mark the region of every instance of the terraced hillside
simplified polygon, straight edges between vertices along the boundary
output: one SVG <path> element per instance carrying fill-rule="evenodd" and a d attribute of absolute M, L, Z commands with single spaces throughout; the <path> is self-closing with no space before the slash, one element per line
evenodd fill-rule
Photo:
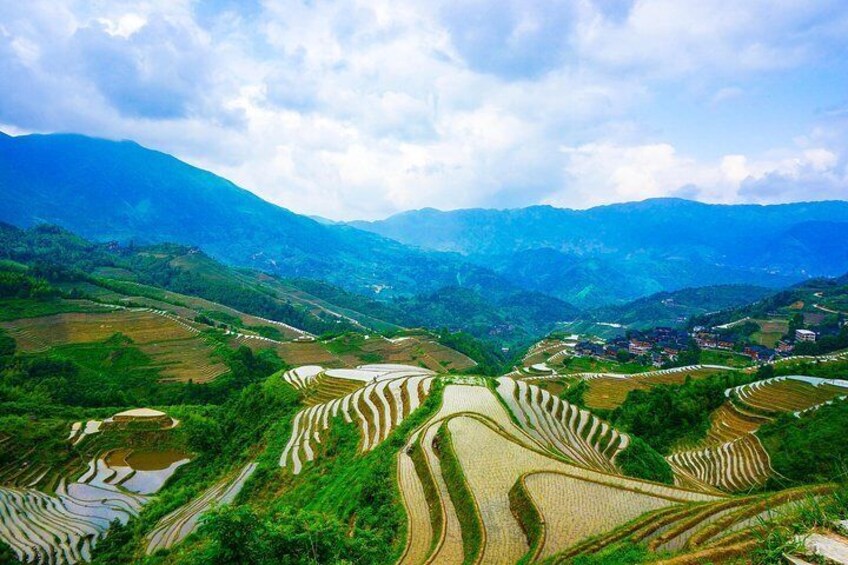
<path fill-rule="evenodd" d="M 757 534 L 750 529 L 765 519 L 770 519 L 809 499 L 810 494 L 830 492 L 827 486 L 812 491 L 805 487 L 771 494 L 726 498 L 710 487 L 714 483 L 730 491 L 747 489 L 756 484 L 746 481 L 750 474 L 768 475 L 768 459 L 754 435 L 737 440 L 731 448 L 722 448 L 719 454 L 735 472 L 721 477 L 700 476 L 681 489 L 622 477 L 615 465 L 615 442 L 589 441 L 597 456 L 588 459 L 580 440 L 590 438 L 592 433 L 558 434 L 558 446 L 549 440 L 557 414 L 568 414 L 550 397 L 508 377 L 499 378 L 498 394 L 512 400 L 497 406 L 487 398 L 492 393 L 482 386 L 446 385 L 441 410 L 412 435 L 406 448 L 398 455 L 399 479 L 408 513 L 410 533 L 401 563 L 450 562 L 512 563 L 524 559 L 562 558 L 596 552 L 623 540 L 647 544 L 649 551 L 693 552 L 726 550 L 744 542 L 749 548 Z M 579 522 L 561 509 L 572 506 L 581 510 Z M 601 437 L 610 439 L 616 436 L 608 429 Z M 435 495 L 439 498 L 438 508 L 432 508 Z"/>
<path fill-rule="evenodd" d="M 15 340 L 19 349 L 26 352 L 44 352 L 59 346 L 102 342 L 117 334 L 124 336 L 151 359 L 149 368 L 157 370 L 163 380 L 207 382 L 227 371 L 226 365 L 216 358 L 214 348 L 201 334 L 201 326 L 165 311 L 148 308 L 108 308 L 97 306 L 98 311 L 61 313 L 53 315 L 22 318 L 0 323 L 1 327 Z"/>
<path fill-rule="evenodd" d="M 336 457 L 338 431 L 349 428 L 358 440 L 356 459 L 391 445 L 389 483 L 373 487 L 392 494 L 407 520 L 396 550 L 384 560 L 403 564 L 555 562 L 636 545 L 649 560 L 662 556 L 682 563 L 696 555 L 708 555 L 715 562 L 755 547 L 761 521 L 789 521 L 812 496 L 828 497 L 833 485 L 805 486 L 779 491 L 761 491 L 762 483 L 775 472 L 754 431 L 777 414 L 818 405 L 840 391 L 845 383 L 805 378 L 774 378 L 727 390 L 727 401 L 712 416 L 713 427 L 700 447 L 668 456 L 675 484 L 665 484 L 625 475 L 621 462 L 640 442 L 583 408 L 575 406 L 533 383 L 547 381 L 544 375 L 491 378 L 443 375 L 418 366 L 399 364 L 363 364 L 351 369 L 314 365 L 282 370 L 268 380 L 268 386 L 286 388 L 299 399 L 300 406 L 248 458 L 205 477 L 203 486 L 168 500 L 167 512 L 159 510 L 132 534 L 132 556 L 158 565 L 187 562 L 209 547 L 209 531 L 199 524 L 248 506 L 259 512 L 290 488 L 307 488 L 313 498 L 323 498 L 322 485 L 333 485 L 333 466 L 323 460 Z M 109 434 L 134 432 L 114 427 L 113 419 L 79 420 L 56 427 L 66 443 L 89 462 L 81 468 L 71 465 L 53 470 L 29 468 L 16 479 L 11 466 L 0 469 L 0 504 L 4 504 L 1 537 L 19 558 L 60 563 L 81 561 L 97 555 L 96 542 L 106 535 L 109 520 L 131 521 L 155 498 L 177 468 L 195 465 L 170 455 L 160 474 L 137 469 L 143 448 L 116 447 Z M 643 379 L 678 379 L 674 371 L 640 375 Z M 158 433 L 172 433 L 176 419 L 160 421 Z M 418 412 L 432 394 L 439 404 L 428 404 L 425 419 Z M 156 411 L 139 411 L 153 418 Z"/>
<path fill-rule="evenodd" d="M 775 474 L 768 453 L 755 433 L 759 428 L 782 414 L 789 413 L 797 416 L 848 395 L 848 381 L 804 376 L 780 376 L 730 388 L 724 392 L 728 400 L 712 414 L 710 430 L 699 447 L 673 454 L 667 458 L 683 481 L 692 478 L 728 492 L 745 491 L 758 488 Z"/>
<path fill-rule="evenodd" d="M 560 381 L 566 384 L 584 381 L 588 385 L 583 397 L 586 406 L 595 409 L 611 410 L 622 404 L 631 390 L 647 390 L 659 384 L 680 384 L 688 378 L 699 379 L 721 372 L 732 370 L 728 367 L 717 365 L 695 365 L 630 374 L 614 373 L 576 373 L 561 375 L 554 373 L 549 368 L 546 373 L 543 367 L 535 365 L 514 375 L 530 382 L 536 382 L 545 387 L 551 386 L 545 381 L 553 382 Z"/>
<path fill-rule="evenodd" d="M 825 379 L 814 377 L 794 375 L 780 376 L 742 386 L 726 391 L 726 395 L 743 408 L 759 413 L 770 414 L 784 412 L 797 412 L 812 409 L 826 402 L 848 395 L 848 380 L 834 379 Z"/>
<path fill-rule="evenodd" d="M 299 412 L 295 417 L 290 438 L 280 458 L 280 467 L 290 467 L 294 474 L 300 473 L 304 463 L 311 461 L 316 456 L 313 442 L 320 443 L 322 433 L 328 429 L 333 418 L 339 416 L 349 423 L 353 423 L 359 428 L 362 440 L 360 446 L 362 451 L 368 451 L 387 438 L 391 431 L 419 406 L 429 393 L 434 376 L 432 372 L 408 366 L 398 365 L 367 365 L 354 369 L 341 369 L 322 371 L 314 370 L 320 368 L 299 369 L 287 374 L 287 378 L 298 378 L 298 373 L 312 376 L 309 384 L 301 389 L 313 387 L 336 390 L 340 387 L 355 388 L 352 392 L 312 406 Z"/>
<path fill-rule="evenodd" d="M 142 508 L 162 487 L 180 467 L 190 462 L 190 456 L 180 451 L 151 448 L 139 449 L 127 448 L 103 450 L 103 446 L 127 440 L 126 434 L 120 434 L 109 442 L 87 440 L 78 450 L 79 456 L 95 452 L 80 475 L 73 461 L 63 466 L 34 468 L 19 464 L 20 473 L 10 475 L 9 465 L 0 472 L 0 541 L 5 542 L 22 561 L 44 563 L 75 563 L 89 560 L 93 548 L 107 533 L 113 521 L 125 524 L 140 512 Z M 100 425 L 83 427 L 74 425 L 69 444 L 86 429 L 92 433 L 83 435 L 82 440 L 99 432 Z"/>
<path fill-rule="evenodd" d="M 246 465 L 236 473 L 226 477 L 204 491 L 197 497 L 186 504 L 179 507 L 159 520 L 152 531 L 147 535 L 146 540 L 145 552 L 149 555 L 161 550 L 170 548 L 182 541 L 197 530 L 201 516 L 213 506 L 230 504 L 256 469 L 256 463 L 252 462 Z"/>
<path fill-rule="evenodd" d="M 408 332 L 408 335 L 392 338 L 385 337 L 378 334 L 360 334 L 350 333 L 327 340 L 296 340 L 274 345 L 254 341 L 246 344 L 252 347 L 260 348 L 274 347 L 280 357 L 295 366 L 313 364 L 339 368 L 344 367 L 354 367 L 363 363 L 379 363 L 416 365 L 436 372 L 463 371 L 475 367 L 477 363 L 465 355 L 439 343 L 434 336 L 426 332 Z"/>

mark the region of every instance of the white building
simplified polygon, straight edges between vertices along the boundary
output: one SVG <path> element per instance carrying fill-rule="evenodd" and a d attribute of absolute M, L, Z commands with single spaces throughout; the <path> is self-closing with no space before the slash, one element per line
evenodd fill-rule
<path fill-rule="evenodd" d="M 816 333 L 813 331 L 805 329 L 796 329 L 795 336 L 796 341 L 801 342 L 816 342 Z"/>

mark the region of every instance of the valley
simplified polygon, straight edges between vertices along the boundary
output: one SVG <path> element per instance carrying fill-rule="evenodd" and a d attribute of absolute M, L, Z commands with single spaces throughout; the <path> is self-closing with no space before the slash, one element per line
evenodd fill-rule
<path fill-rule="evenodd" d="M 767 362 L 705 363 L 657 368 L 643 355 L 605 357 L 581 352 L 584 337 L 554 333 L 525 350 L 511 370 L 504 363 L 494 376 L 479 372 L 490 361 L 472 341 L 465 355 L 432 330 L 404 328 L 297 290 L 293 295 L 266 294 L 273 302 L 248 302 L 253 289 L 282 288 L 252 275 L 217 269 L 223 278 L 244 277 L 246 292 L 237 299 L 220 291 L 216 297 L 251 311 L 132 279 L 145 278 L 145 270 L 98 266 L 93 277 L 57 269 L 43 242 L 29 249 L 40 261 L 24 264 L 21 251 L 2 266 L 2 336 L 0 444 L 1 547 L 11 559 L 48 563 L 184 563 L 206 559 L 260 563 L 297 560 L 308 532 L 323 532 L 320 545 L 309 545 L 319 563 L 352 558 L 377 563 L 515 563 L 519 562 L 688 563 L 703 559 L 725 562 L 764 552 L 763 532 L 783 532 L 782 551 L 802 557 L 813 551 L 791 541 L 806 531 L 839 538 L 839 530 L 821 521 L 848 518 L 839 473 L 842 447 L 825 457 L 798 445 L 833 444 L 848 413 L 847 352 L 789 356 Z M 331 323 L 344 329 L 318 335 L 295 324 L 307 319 L 312 329 Z M 286 322 L 264 317 L 279 303 Z"/>
<path fill-rule="evenodd" d="M 822 248 L 828 268 L 809 278 L 798 256 L 764 271 L 768 250 L 746 264 L 713 251 L 660 250 L 646 231 L 684 228 L 655 214 L 702 214 L 713 228 L 735 223 L 736 214 L 674 201 L 639 202 L 630 209 L 648 227 L 600 228 L 594 241 L 591 226 L 609 226 L 621 210 L 523 212 L 539 222 L 519 244 L 481 245 L 478 230 L 505 212 L 459 214 L 463 238 L 409 240 L 422 221 L 443 230 L 455 220 L 427 212 L 364 227 L 315 223 L 241 193 L 223 180 L 137 146 L 103 143 L 112 160 L 140 159 L 191 185 L 177 204 L 208 209 L 209 224 L 185 239 L 162 216 L 140 228 L 127 217 L 88 223 L 52 208 L 53 225 L 28 220 L 25 198 L 5 210 L 21 226 L 0 223 L 0 562 L 125 564 L 238 563 L 572 563 L 579 565 L 734 563 L 817 562 L 843 547 L 848 509 L 843 463 L 848 456 L 843 436 L 848 422 L 848 287 L 839 252 Z M 295 222 L 303 238 L 279 239 L 273 230 L 227 242 L 211 227 L 230 221 L 230 208 L 246 207 L 266 221 Z M 49 155 L 51 143 L 90 149 L 93 140 L 28 139 Z M 843 212 L 837 204 L 805 207 L 803 221 Z M 544 222 L 566 218 L 579 239 L 570 241 Z M 769 221 L 777 234 L 796 221 L 779 209 Z M 226 195 L 220 203 L 194 194 L 208 183 Z M 576 256 L 576 249 L 606 249 L 596 256 Z M 110 171 L 97 172 L 100 183 L 113 183 Z"/>

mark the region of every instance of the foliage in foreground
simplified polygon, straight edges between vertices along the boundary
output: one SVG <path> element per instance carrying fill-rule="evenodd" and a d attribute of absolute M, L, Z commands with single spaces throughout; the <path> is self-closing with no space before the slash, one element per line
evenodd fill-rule
<path fill-rule="evenodd" d="M 623 542 L 605 549 L 595 554 L 578 556 L 572 561 L 572 565 L 633 565 L 647 561 L 649 556 L 647 549 L 643 546 L 629 542 Z"/>
<path fill-rule="evenodd" d="M 407 436 L 435 412 L 441 401 L 441 384 L 436 384 L 427 400 L 375 449 L 364 454 L 358 453 L 359 429 L 339 417 L 335 418 L 326 437 L 322 437 L 320 455 L 297 476 L 277 466 L 280 446 L 269 442 L 268 450 L 260 458 L 259 466 L 240 497 L 243 503 L 207 515 L 202 529 L 194 544 L 185 543 L 160 561 L 154 557 L 153 563 L 246 563 L 251 564 L 394 563 L 402 550 L 406 518 L 396 481 L 396 454 L 404 446 Z M 271 431 L 276 434 L 281 431 L 279 427 Z"/>
<path fill-rule="evenodd" d="M 205 516 L 202 531 L 211 537 L 212 542 L 206 549 L 201 559 L 206 562 L 224 565 L 234 563 L 249 565 L 269 564 L 300 565 L 346 562 L 350 556 L 359 556 L 359 562 L 375 563 L 383 552 L 376 535 L 361 531 L 355 536 L 348 536 L 348 526 L 331 515 L 310 510 L 295 510 L 290 507 L 276 507 L 265 516 L 261 516 L 247 505 L 221 507 Z"/>
<path fill-rule="evenodd" d="M 170 411 L 183 420 L 177 430 L 186 436 L 186 444 L 196 455 L 191 464 L 181 467 L 165 487 L 143 510 L 141 515 L 124 526 L 113 525 L 107 537 L 94 549 L 92 562 L 97 565 L 110 565 L 136 562 L 136 551 L 141 546 L 143 537 L 161 517 L 191 500 L 206 488 L 249 459 L 278 422 L 287 423 L 300 405 L 298 394 L 280 379 L 272 377 L 260 383 L 251 384 L 220 406 L 186 407 L 173 407 Z M 151 558 L 151 562 L 157 562 L 158 558 Z"/>

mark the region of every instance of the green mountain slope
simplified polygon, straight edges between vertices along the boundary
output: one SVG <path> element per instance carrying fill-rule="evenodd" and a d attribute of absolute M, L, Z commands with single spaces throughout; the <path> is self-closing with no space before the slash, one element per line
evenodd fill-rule
<path fill-rule="evenodd" d="M 641 329 L 659 326 L 683 326 L 690 317 L 735 307 L 747 305 L 760 299 L 774 292 L 768 288 L 745 285 L 718 285 L 683 289 L 677 291 L 657 293 L 620 306 L 610 306 L 598 308 L 587 312 L 582 318 L 593 321 L 617 323 L 630 327 Z"/>
<path fill-rule="evenodd" d="M 281 275 L 324 279 L 360 293 L 373 293 L 373 289 L 382 289 L 385 294 L 407 294 L 432 291 L 447 285 L 504 289 L 510 284 L 483 268 L 472 266 L 457 257 L 412 250 L 396 242 L 346 226 L 323 224 L 265 201 L 225 179 L 129 141 L 116 142 L 73 135 L 0 136 L 0 220 L 24 227 L 45 223 L 59 225 L 92 240 L 143 244 L 170 242 L 198 246 L 213 257 L 234 265 L 251 267 Z"/>
<path fill-rule="evenodd" d="M 575 318 L 578 310 L 560 300 L 537 293 L 514 290 L 484 293 L 474 289 L 449 286 L 432 293 L 401 297 L 387 297 L 380 301 L 342 289 L 326 282 L 308 279 L 287 279 L 250 269 L 238 269 L 221 264 L 197 248 L 171 244 L 125 247 L 112 244 L 94 244 L 58 227 L 40 226 L 26 231 L 0 223 L 0 258 L 36 265 L 38 271 L 49 275 L 69 272 L 71 277 L 94 276 L 95 282 L 121 293 L 159 298 L 163 291 L 173 293 L 172 300 L 184 303 L 198 297 L 258 317 L 271 319 L 317 335 L 349 331 L 393 333 L 403 328 L 418 327 L 468 333 L 489 342 L 488 347 L 499 351 L 502 346 L 528 345 L 554 328 L 557 323 Z M 101 293 L 102 289 L 89 288 L 90 292 Z"/>

